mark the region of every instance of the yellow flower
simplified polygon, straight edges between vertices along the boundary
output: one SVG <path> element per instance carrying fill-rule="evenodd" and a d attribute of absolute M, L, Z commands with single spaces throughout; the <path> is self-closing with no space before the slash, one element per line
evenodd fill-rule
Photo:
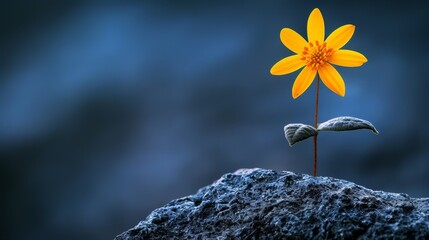
<path fill-rule="evenodd" d="M 351 38 L 355 30 L 355 26 L 350 24 L 345 25 L 338 28 L 334 31 L 325 39 L 325 30 L 323 17 L 319 9 L 315 8 L 311 13 L 308 19 L 307 26 L 308 43 L 303 37 L 293 30 L 289 28 L 282 29 L 280 33 L 280 39 L 285 46 L 296 54 L 282 59 L 273 66 L 270 71 L 272 75 L 281 75 L 288 74 L 304 67 L 297 77 L 292 88 L 292 97 L 295 99 L 305 92 L 311 84 L 318 73 L 323 83 L 331 90 L 335 93 L 341 96 L 345 96 L 345 85 L 341 76 L 338 72 L 331 64 L 346 67 L 357 67 L 368 61 L 365 56 L 355 51 L 341 49 Z"/>

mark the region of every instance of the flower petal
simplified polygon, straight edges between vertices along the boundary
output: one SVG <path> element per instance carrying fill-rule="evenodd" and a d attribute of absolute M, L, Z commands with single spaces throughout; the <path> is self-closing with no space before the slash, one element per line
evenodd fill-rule
<path fill-rule="evenodd" d="M 341 96 L 345 96 L 345 84 L 341 76 L 338 72 L 333 66 L 328 63 L 326 63 L 318 69 L 318 72 L 321 79 L 324 84 L 331 90 L 335 93 Z"/>
<path fill-rule="evenodd" d="M 329 35 L 325 42 L 326 42 L 329 48 L 333 48 L 335 50 L 339 49 L 345 45 L 351 38 L 353 35 L 355 28 L 355 26 L 351 24 L 347 24 L 338 28 Z"/>
<path fill-rule="evenodd" d="M 294 55 L 285 58 L 276 63 L 271 69 L 270 72 L 273 75 L 282 75 L 290 73 L 295 71 L 299 69 L 305 65 L 305 63 L 301 58 L 299 55 Z"/>
<path fill-rule="evenodd" d="M 320 44 L 324 42 L 325 33 L 324 20 L 322 15 L 319 9 L 315 8 L 311 13 L 308 19 L 307 26 L 307 31 L 308 41 L 313 43 L 317 40 Z"/>
<path fill-rule="evenodd" d="M 299 97 L 300 95 L 306 91 L 313 81 L 316 75 L 317 72 L 318 71 L 308 67 L 304 67 L 303 69 L 297 77 L 293 85 L 292 90 L 292 97 L 295 99 Z"/>
<path fill-rule="evenodd" d="M 329 60 L 330 63 L 340 66 L 349 67 L 357 67 L 362 65 L 367 61 L 366 57 L 362 54 L 358 52 L 350 50 L 346 50 L 340 49 L 342 50 L 336 50 L 331 56 Z"/>
<path fill-rule="evenodd" d="M 299 34 L 293 30 L 289 28 L 283 28 L 280 33 L 280 38 L 283 44 L 289 49 L 294 52 L 298 54 L 302 52 L 305 46 L 308 44 L 304 38 Z"/>

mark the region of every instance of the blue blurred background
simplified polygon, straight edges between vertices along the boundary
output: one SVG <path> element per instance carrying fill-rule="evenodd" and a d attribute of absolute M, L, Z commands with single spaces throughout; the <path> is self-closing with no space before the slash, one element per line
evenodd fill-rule
<path fill-rule="evenodd" d="M 429 69 L 428 65 L 429 5 L 417 2 L 367 1 L 331 1 L 327 2 L 253 1 L 240 2 L 222 1 L 62 1 L 45 0 L 41 1 L 3 1 L 1 5 L 0 72 L 0 160 L 2 193 L 1 239 L 109 239 L 135 225 L 154 209 L 174 199 L 191 194 L 228 172 L 243 168 L 257 167 L 312 174 L 312 141 L 304 141 L 290 149 L 284 137 L 283 126 L 291 122 L 313 123 L 315 84 L 297 100 L 291 98 L 291 88 L 297 73 L 279 77 L 271 76 L 268 71 L 275 62 L 292 54 L 279 40 L 279 32 L 284 27 L 293 28 L 305 37 L 307 17 L 313 8 L 319 7 L 324 15 L 327 33 L 344 24 L 351 23 L 356 25 L 355 35 L 345 47 L 365 54 L 369 61 L 361 68 L 338 68 L 346 83 L 347 93 L 345 98 L 338 97 L 322 85 L 320 100 L 320 122 L 343 114 L 368 119 L 379 129 L 381 135 L 375 136 L 369 131 L 325 133 L 319 136 L 319 174 L 349 180 L 373 189 L 406 193 L 414 197 L 429 197 L 429 129 L 427 125 L 429 114 Z"/>

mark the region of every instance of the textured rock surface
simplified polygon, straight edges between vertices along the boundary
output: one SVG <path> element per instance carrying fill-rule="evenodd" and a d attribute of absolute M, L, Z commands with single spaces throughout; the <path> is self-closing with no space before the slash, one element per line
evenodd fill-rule
<path fill-rule="evenodd" d="M 376 238 L 417 239 L 429 239 L 429 198 L 411 198 L 407 195 L 371 190 L 347 181 L 326 177 L 315 177 L 287 172 L 278 173 L 271 170 L 257 169 L 243 169 L 231 174 L 227 174 L 212 184 L 201 189 L 194 195 L 175 200 L 163 207 L 155 210 L 143 221 L 133 228 L 116 237 L 116 239 L 315 239 L 372 239 Z"/>

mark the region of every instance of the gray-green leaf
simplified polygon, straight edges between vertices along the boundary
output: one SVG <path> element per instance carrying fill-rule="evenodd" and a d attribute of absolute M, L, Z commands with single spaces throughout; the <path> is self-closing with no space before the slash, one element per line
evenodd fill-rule
<path fill-rule="evenodd" d="M 301 141 L 318 134 L 318 131 L 313 127 L 309 125 L 302 124 L 296 123 L 292 123 L 294 124 L 289 124 L 284 127 L 285 136 L 290 146 L 294 145 L 297 142 Z"/>
<path fill-rule="evenodd" d="M 367 129 L 371 130 L 374 134 L 378 134 L 378 132 L 374 126 L 368 121 L 361 119 L 353 117 L 347 116 L 344 116 L 340 117 L 334 118 L 320 124 L 319 125 L 317 129 L 319 131 L 346 131 L 350 130 Z"/>

